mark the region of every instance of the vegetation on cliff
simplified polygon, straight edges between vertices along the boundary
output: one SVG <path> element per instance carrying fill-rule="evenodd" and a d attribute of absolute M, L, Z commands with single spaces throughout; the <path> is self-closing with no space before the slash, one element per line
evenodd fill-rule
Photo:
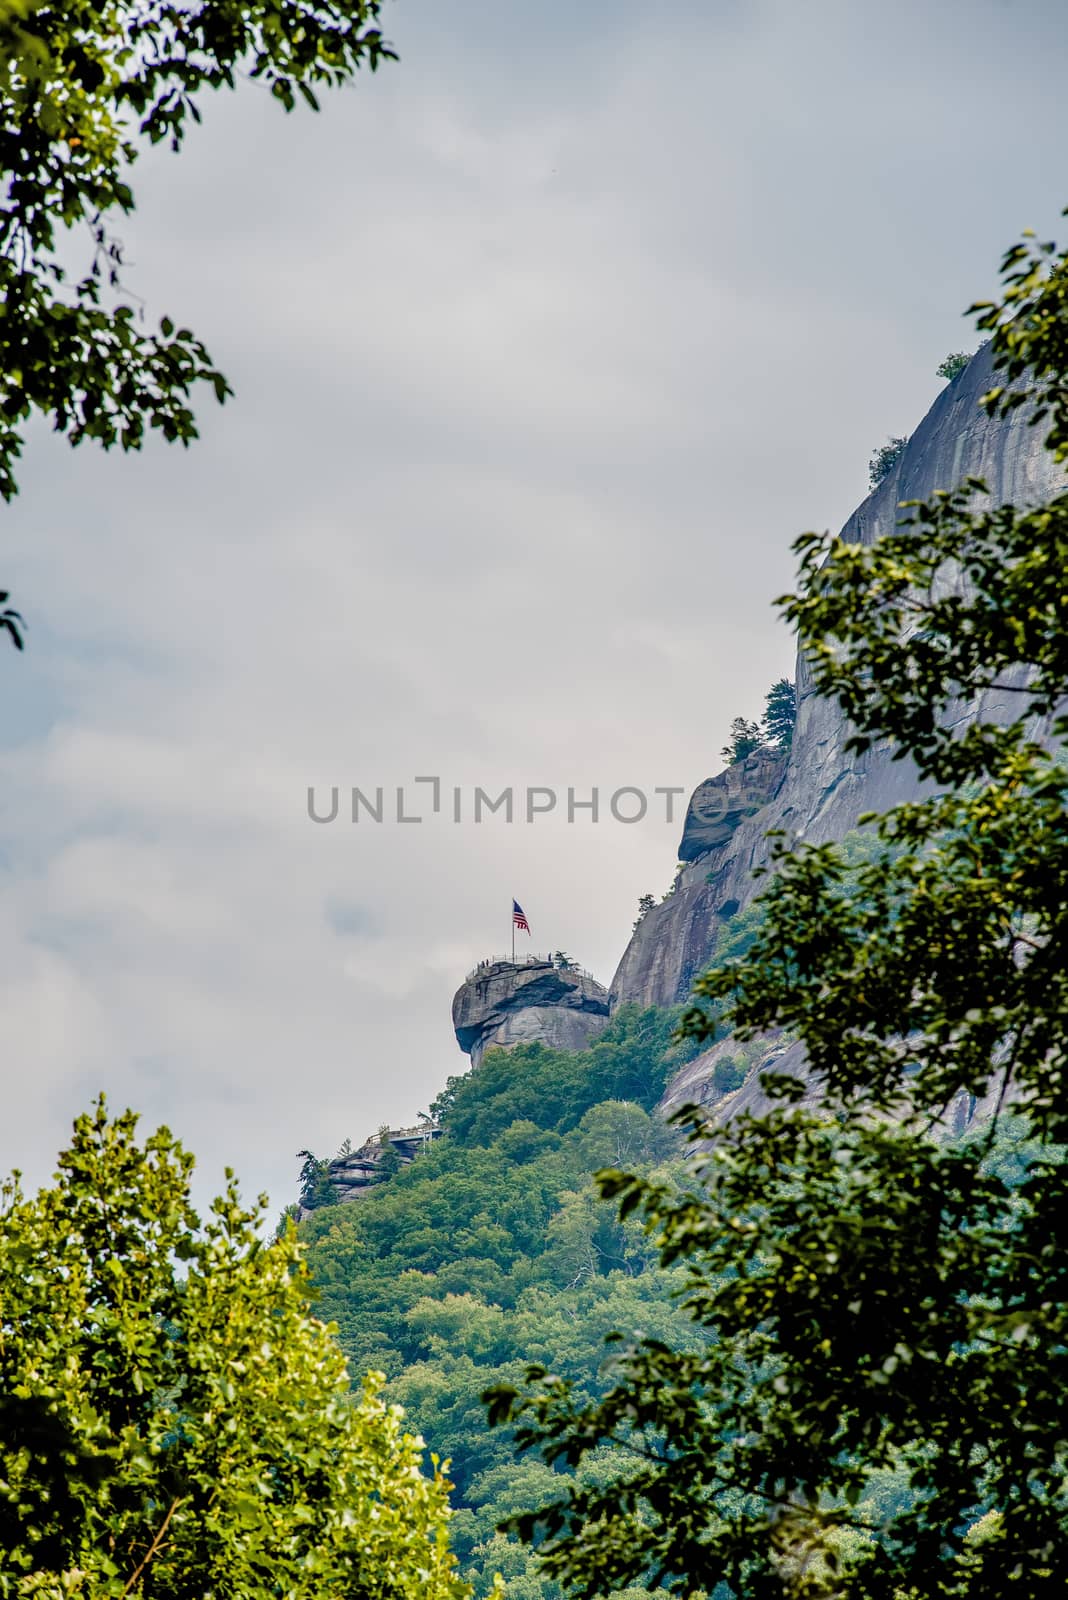
<path fill-rule="evenodd" d="M 961 375 L 972 359 L 971 353 L 965 352 L 952 352 L 946 356 L 936 369 L 937 375 L 952 383 Z"/>
<path fill-rule="evenodd" d="M 534 1461 L 517 1463 L 507 1430 L 488 1431 L 481 1395 L 496 1383 L 518 1382 L 529 1360 L 542 1359 L 592 1397 L 606 1388 L 604 1337 L 619 1328 L 685 1344 L 701 1338 L 671 1296 L 680 1280 L 656 1268 L 656 1252 L 638 1225 L 621 1223 L 595 1195 L 593 1172 L 623 1163 L 673 1184 L 682 1176 L 681 1141 L 650 1111 L 688 1050 L 671 1042 L 680 1013 L 623 1008 L 585 1052 L 556 1052 L 538 1044 L 489 1051 L 475 1070 L 450 1080 L 435 1106 L 446 1133 L 429 1151 L 358 1202 L 320 1208 L 301 1227 L 321 1314 L 335 1321 L 352 1370 L 380 1369 L 388 1375 L 385 1397 L 403 1404 L 407 1423 L 449 1462 L 456 1508 L 450 1534 L 464 1573 L 484 1595 L 496 1569 L 506 1574 L 511 1600 L 550 1600 L 562 1592 L 519 1543 L 496 1532 L 498 1522 L 550 1493 L 560 1474 Z"/>
<path fill-rule="evenodd" d="M 768 749 L 780 754 L 787 754 L 791 748 L 796 720 L 796 688 L 790 680 L 782 677 L 772 685 L 765 698 L 765 710 L 761 720 L 757 721 L 738 716 L 733 719 L 728 742 L 721 751 L 722 758 L 730 765 L 742 761 L 759 749 Z"/>
<path fill-rule="evenodd" d="M 884 444 L 876 448 L 869 463 L 869 483 L 873 491 L 889 475 L 901 457 L 908 443 L 908 438 L 903 436 L 890 437 Z"/>
<path fill-rule="evenodd" d="M 818 1109 L 801 1108 L 805 1084 L 786 1074 L 764 1080 L 774 1108 L 719 1132 L 700 1192 L 678 1195 L 656 1177 L 620 1171 L 599 1176 L 625 1221 L 641 1215 L 666 1269 L 685 1272 L 689 1308 L 710 1339 L 698 1350 L 643 1339 L 622 1354 L 611 1390 L 591 1400 L 539 1363 L 522 1391 L 501 1384 L 493 1410 L 551 1465 L 599 1461 L 600 1482 L 573 1481 L 513 1526 L 538 1542 L 546 1567 L 584 1597 L 639 1580 L 682 1594 L 972 1600 L 1009 1593 L 1033 1600 L 1059 1591 L 1068 1562 L 1068 1449 L 1064 1426 L 1068 1299 L 1059 1234 L 1068 1198 L 1068 766 L 1050 749 L 1068 736 L 1068 640 L 1062 595 L 1068 550 L 1068 493 L 1039 508 L 988 507 L 979 481 L 908 508 L 902 530 L 867 547 L 809 534 L 800 541 L 801 589 L 784 603 L 819 691 L 835 699 L 852 724 L 854 753 L 890 739 L 931 783 L 927 794 L 878 820 L 875 849 L 851 876 L 837 846 L 804 847 L 779 857 L 750 949 L 696 985 L 744 1039 L 778 1026 L 802 1039 L 822 1096 Z M 1029 402 L 1056 460 L 1068 460 L 1068 257 L 1027 242 L 1007 255 L 1002 303 L 977 308 L 1005 380 L 984 402 L 996 414 Z M 1009 725 L 950 714 L 991 688 L 1013 698 L 1020 714 Z M 958 1104 L 985 1108 L 980 1133 L 960 1142 L 932 1137 Z"/>

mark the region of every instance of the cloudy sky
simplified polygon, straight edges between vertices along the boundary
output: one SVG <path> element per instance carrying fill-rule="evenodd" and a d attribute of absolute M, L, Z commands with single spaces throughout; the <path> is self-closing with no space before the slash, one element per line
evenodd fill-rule
<path fill-rule="evenodd" d="M 792 646 L 770 603 L 792 580 L 791 538 L 806 527 L 838 525 L 864 494 L 871 448 L 914 427 L 938 390 L 938 360 L 976 341 L 960 312 L 995 286 L 998 256 L 1025 225 L 1052 232 L 1068 195 L 1064 101 L 1068 31 L 1059 0 L 680 0 L 674 4 L 395 0 L 385 22 L 402 60 L 334 97 L 320 115 L 285 116 L 252 86 L 212 104 L 181 158 L 155 152 L 138 167 L 139 212 L 125 229 L 132 286 L 148 310 L 196 327 L 232 380 L 237 398 L 220 412 L 205 400 L 200 444 L 109 459 L 35 433 L 26 453 L 21 501 L 4 513 L 3 576 L 33 625 L 29 652 L 0 654 L 0 992 L 5 1070 L 0 1166 L 44 1178 L 73 1118 L 100 1090 L 177 1130 L 198 1154 L 206 1190 L 227 1162 L 277 1206 L 292 1197 L 298 1147 L 322 1151 L 418 1112 L 465 1063 L 449 1027 L 452 991 L 476 959 L 507 947 L 511 895 L 527 908 L 537 949 L 564 948 L 609 981 L 642 894 L 670 884 L 679 830 L 659 800 L 642 823 L 468 820 L 473 787 L 595 788 L 693 786 L 713 771 L 732 715 L 759 713 L 767 684 L 792 668 Z M 441 777 L 444 809 L 418 825 L 395 822 L 395 789 L 429 813 L 415 775 Z M 347 822 L 350 786 L 383 790 L 394 820 Z M 305 795 L 343 790 L 338 822 L 310 823 Z"/>

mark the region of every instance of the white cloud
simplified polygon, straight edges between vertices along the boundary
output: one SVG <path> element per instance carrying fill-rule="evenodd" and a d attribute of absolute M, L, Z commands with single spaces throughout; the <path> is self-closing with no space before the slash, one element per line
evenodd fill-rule
<path fill-rule="evenodd" d="M 311 117 L 284 118 L 250 91 L 214 104 L 183 157 L 148 156 L 128 237 L 136 291 L 202 333 L 239 391 L 221 414 L 204 401 L 201 444 L 112 461 L 36 436 L 10 526 L 4 574 L 34 624 L 28 656 L 6 659 L 0 991 L 9 1077 L 0 1162 L 43 1176 L 72 1116 L 99 1088 L 175 1125 L 216 1176 L 226 1160 L 280 1204 L 291 1195 L 296 1148 L 326 1149 L 391 1117 L 410 1118 L 463 1063 L 448 1025 L 451 991 L 478 957 L 508 944 L 511 894 L 529 911 L 537 947 L 564 947 L 608 979 L 642 894 L 670 882 L 679 826 L 574 825 L 313 826 L 304 815 L 306 785 L 394 786 L 426 772 L 463 786 L 695 784 L 713 770 L 731 715 L 755 712 L 792 651 L 768 604 L 791 580 L 790 538 L 807 524 L 840 522 L 863 492 L 871 446 L 913 426 L 938 388 L 932 371 L 945 350 L 969 342 L 959 315 L 1021 225 L 1052 219 L 1058 207 L 1063 31 L 1053 8 L 1029 7 L 1030 50 L 1015 69 L 1013 11 L 959 0 L 944 6 L 679 5 L 656 31 L 645 8 L 545 6 L 519 30 L 509 7 L 404 1 L 390 23 L 405 58 Z"/>

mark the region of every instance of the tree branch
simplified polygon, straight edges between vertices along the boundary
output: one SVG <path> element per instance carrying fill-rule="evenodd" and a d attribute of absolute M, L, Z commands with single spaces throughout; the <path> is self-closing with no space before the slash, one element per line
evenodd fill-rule
<path fill-rule="evenodd" d="M 182 1497 L 175 1497 L 168 1509 L 161 1525 L 153 1539 L 145 1556 L 125 1585 L 120 1594 L 120 1600 L 130 1593 L 144 1571 L 159 1549 L 174 1511 L 182 1502 Z"/>

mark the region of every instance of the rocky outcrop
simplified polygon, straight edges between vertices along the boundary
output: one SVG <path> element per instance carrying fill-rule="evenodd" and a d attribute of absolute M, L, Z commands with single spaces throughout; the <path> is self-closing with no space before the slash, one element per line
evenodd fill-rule
<path fill-rule="evenodd" d="M 798 840 L 819 843 L 844 837 L 866 812 L 882 811 L 921 792 L 917 774 L 908 761 L 893 761 L 888 746 L 875 747 L 860 758 L 844 751 L 849 728 L 837 705 L 815 695 L 804 660 L 797 664 L 798 717 L 789 764 L 776 780 L 773 762 L 756 768 L 748 762 L 698 786 L 688 808 L 680 854 L 684 864 L 673 893 L 642 918 L 620 963 L 611 988 L 612 1005 L 634 1000 L 644 1005 L 671 1005 L 687 998 L 694 976 L 708 966 L 725 923 L 753 900 L 761 885 L 754 872 L 769 862 L 768 830 L 779 830 Z M 994 502 L 1039 503 L 1064 488 L 1068 479 L 1043 448 L 1043 427 L 1031 427 L 1022 409 L 1003 419 L 990 419 L 978 403 L 992 383 L 991 353 L 984 347 L 957 380 L 943 389 L 888 476 L 855 512 L 842 530 L 845 539 L 868 544 L 894 529 L 902 500 L 925 499 L 971 475 L 985 479 Z M 954 717 L 1005 720 L 1019 712 L 1012 694 L 990 694 L 953 712 Z M 700 1085 L 700 1057 L 685 1069 L 690 1089 Z M 682 1099 L 701 1098 L 683 1088 Z"/>
<path fill-rule="evenodd" d="M 455 995 L 452 1008 L 453 1023 L 459 1047 L 471 1056 L 472 1065 L 477 1065 L 486 1049 L 495 1046 L 508 1048 L 520 1043 L 541 1042 L 554 1049 L 579 1050 L 608 1023 L 609 997 L 605 988 L 581 968 L 532 957 L 518 963 L 503 959 L 484 962 L 470 974 Z"/>
<path fill-rule="evenodd" d="M 689 803 L 678 853 L 683 869 L 668 896 L 644 914 L 617 969 L 611 992 L 613 1005 L 632 999 L 644 1005 L 671 1005 L 688 997 L 696 976 L 706 967 L 721 924 L 741 906 L 740 889 L 717 882 L 708 863 L 732 856 L 736 835 L 751 819 L 762 815 L 780 788 L 785 773 L 785 759 L 763 749 L 699 786 Z"/>
<path fill-rule="evenodd" d="M 361 1199 L 372 1186 L 382 1181 L 389 1168 L 386 1158 L 393 1153 L 399 1166 L 408 1165 L 441 1134 L 441 1128 L 430 1120 L 425 1120 L 416 1126 L 384 1130 L 367 1138 L 359 1148 L 339 1155 L 328 1163 L 328 1173 L 341 1204 Z"/>
<path fill-rule="evenodd" d="M 807 1108 L 820 1103 L 820 1084 L 808 1074 L 804 1049 L 798 1042 L 785 1039 L 776 1031 L 740 1047 L 733 1038 L 725 1038 L 689 1062 L 672 1081 L 657 1108 L 665 1118 L 691 1104 L 702 1108 L 703 1118 L 710 1126 L 723 1126 L 746 1114 L 759 1115 L 767 1112 L 772 1104 L 764 1090 L 764 1073 L 780 1073 L 802 1081 L 805 1087 L 798 1104 Z M 963 1092 L 956 1094 L 939 1119 L 944 1132 L 955 1136 L 974 1123 L 982 1123 L 994 1114 L 1001 1089 L 994 1084 L 982 1100 Z M 725 1089 L 720 1071 L 724 1064 L 743 1067 L 742 1082 Z"/>
<path fill-rule="evenodd" d="M 728 843 L 740 824 L 760 812 L 776 794 L 786 770 L 786 757 L 766 748 L 761 748 L 700 785 L 690 799 L 677 858 L 684 863 L 689 863 Z"/>

